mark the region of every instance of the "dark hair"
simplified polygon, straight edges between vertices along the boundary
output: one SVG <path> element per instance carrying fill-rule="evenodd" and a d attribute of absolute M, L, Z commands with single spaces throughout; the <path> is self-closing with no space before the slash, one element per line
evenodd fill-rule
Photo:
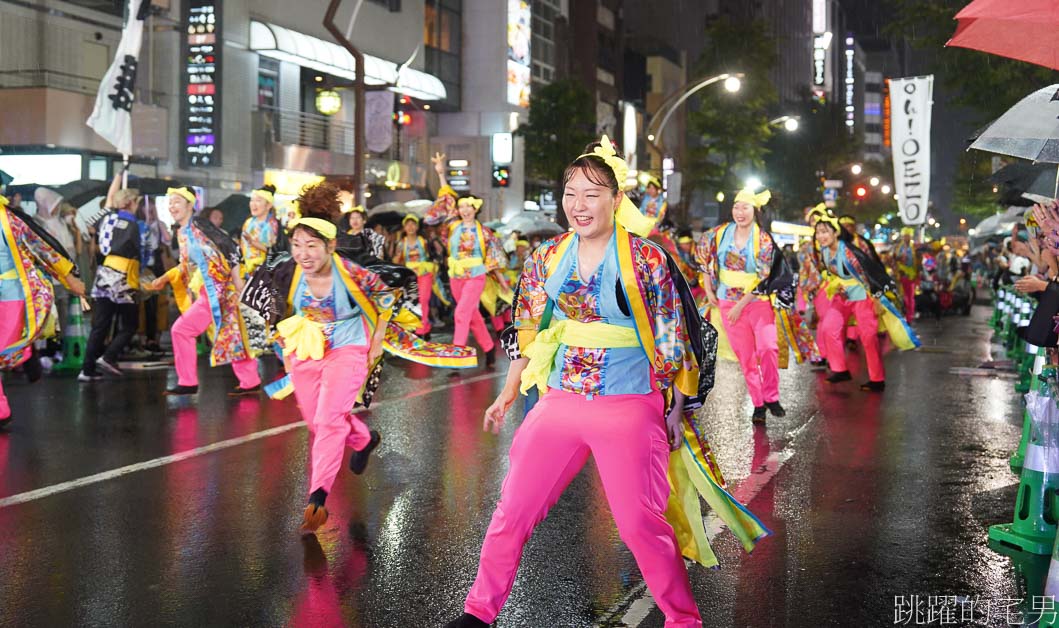
<path fill-rule="evenodd" d="M 565 170 L 563 176 L 563 187 L 565 187 L 576 172 L 583 172 L 586 178 L 592 183 L 609 189 L 616 195 L 620 188 L 614 172 L 602 157 L 591 154 L 594 149 L 602 145 L 597 141 L 589 144 L 585 147 L 583 154 L 574 160 Z M 616 151 L 619 157 L 621 157 L 620 151 Z"/>
<path fill-rule="evenodd" d="M 300 216 L 304 218 L 320 218 L 336 224 L 341 213 L 341 202 L 339 196 L 339 188 L 329 182 L 322 182 L 304 187 L 296 200 Z M 303 230 L 311 236 L 326 242 L 327 238 L 317 230 L 307 225 L 298 224 L 291 231 L 292 237 L 298 230 Z"/>
<path fill-rule="evenodd" d="M 268 192 L 272 194 L 275 194 L 276 190 L 275 186 L 271 184 L 265 184 L 267 185 L 262 185 L 259 189 Z"/>

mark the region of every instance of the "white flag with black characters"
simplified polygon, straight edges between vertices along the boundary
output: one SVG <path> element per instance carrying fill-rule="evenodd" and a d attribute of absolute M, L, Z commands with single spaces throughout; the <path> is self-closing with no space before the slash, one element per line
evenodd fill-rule
<path fill-rule="evenodd" d="M 132 151 L 131 111 L 134 99 L 134 88 L 145 20 L 150 6 L 150 0 L 129 0 L 128 17 L 114 60 L 101 82 L 92 114 L 86 124 L 124 155 L 129 155 Z"/>

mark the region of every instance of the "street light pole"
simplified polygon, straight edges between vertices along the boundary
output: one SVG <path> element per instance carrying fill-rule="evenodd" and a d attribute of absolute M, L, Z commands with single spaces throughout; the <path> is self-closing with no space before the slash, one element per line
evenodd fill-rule
<path fill-rule="evenodd" d="M 739 80 L 744 77 L 744 73 L 724 73 L 719 75 L 690 82 L 673 93 L 661 104 L 647 126 L 647 143 L 661 158 L 665 157 L 664 143 L 662 133 L 672 114 L 692 95 L 704 88 L 724 80 L 729 91 L 739 91 Z M 734 83 L 728 80 L 734 78 Z"/>
<path fill-rule="evenodd" d="M 366 89 L 364 56 L 340 30 L 333 22 L 342 0 L 331 0 L 322 23 L 339 44 L 343 46 L 354 58 L 356 66 L 354 85 L 355 106 L 354 135 L 354 169 L 353 178 L 354 184 L 353 205 L 363 205 L 365 139 L 364 128 L 366 123 L 365 108 L 365 95 Z"/>

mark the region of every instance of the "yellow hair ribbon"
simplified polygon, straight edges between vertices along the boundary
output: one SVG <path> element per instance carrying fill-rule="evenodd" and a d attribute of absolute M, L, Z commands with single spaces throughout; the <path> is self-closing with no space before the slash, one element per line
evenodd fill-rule
<path fill-rule="evenodd" d="M 900 231 L 901 235 L 906 235 L 913 236 L 915 235 L 915 231 L 914 227 L 906 226 L 907 227 L 903 227 Z"/>
<path fill-rule="evenodd" d="M 624 196 L 615 214 L 615 220 L 631 233 L 646 238 L 655 228 L 656 220 L 643 215 L 627 196 Z M 628 174 L 628 166 L 624 159 L 618 156 L 610 139 L 605 133 L 601 138 L 600 145 L 594 148 L 592 152 L 580 155 L 577 159 L 593 156 L 602 159 L 613 172 L 619 188 L 624 185 Z"/>
<path fill-rule="evenodd" d="M 252 191 L 252 195 L 257 195 L 270 204 L 274 204 L 274 194 L 268 190 L 262 189 L 256 189 Z"/>
<path fill-rule="evenodd" d="M 176 195 L 180 196 L 186 200 L 190 203 L 194 204 L 196 201 L 196 197 L 192 192 L 185 188 L 168 188 L 166 194 L 167 196 L 172 195 Z"/>
<path fill-rule="evenodd" d="M 332 240 L 336 238 L 337 234 L 337 227 L 331 222 L 320 218 L 310 217 L 308 218 L 298 218 L 288 223 L 288 230 L 293 231 L 298 225 L 309 227 L 317 231 L 328 240 Z"/>
<path fill-rule="evenodd" d="M 752 189 L 746 188 L 737 193 L 734 202 L 743 202 L 748 203 L 756 208 L 760 208 L 769 202 L 771 198 L 771 194 L 769 190 L 765 190 L 759 193 L 755 194 Z"/>
<path fill-rule="evenodd" d="M 825 223 L 831 226 L 837 232 L 841 230 L 838 219 L 836 219 L 833 215 L 829 213 L 824 213 L 826 214 L 821 214 L 817 224 Z"/>
<path fill-rule="evenodd" d="M 646 181 L 645 185 L 652 185 L 652 184 L 660 190 L 662 190 L 663 186 L 660 179 L 653 175 L 648 175 Z"/>
<path fill-rule="evenodd" d="M 360 213 L 366 216 L 366 208 L 362 205 L 351 206 L 348 210 L 343 209 L 342 211 L 347 214 L 355 212 Z"/>
<path fill-rule="evenodd" d="M 484 199 L 472 197 L 462 197 L 458 199 L 457 204 L 464 202 L 469 203 L 477 212 L 481 208 L 484 202 Z"/>

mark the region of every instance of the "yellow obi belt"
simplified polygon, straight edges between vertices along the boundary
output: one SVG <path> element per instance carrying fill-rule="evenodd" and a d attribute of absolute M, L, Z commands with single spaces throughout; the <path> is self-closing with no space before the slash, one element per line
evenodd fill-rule
<path fill-rule="evenodd" d="M 826 291 L 828 299 L 832 298 L 841 290 L 856 287 L 861 284 L 856 278 L 843 278 L 832 275 L 827 284 Z"/>
<path fill-rule="evenodd" d="M 140 265 L 139 260 L 113 255 L 107 255 L 103 261 L 103 265 L 109 268 L 125 273 L 127 277 L 127 282 L 132 289 L 139 289 L 140 285 L 139 276 Z"/>
<path fill-rule="evenodd" d="M 463 275 L 475 268 L 479 266 L 484 266 L 484 259 L 481 257 L 475 257 L 461 258 L 449 257 L 448 260 L 449 273 L 450 277 Z"/>
<path fill-rule="evenodd" d="M 598 321 L 587 323 L 567 319 L 555 322 L 548 328 L 539 332 L 534 339 L 523 351 L 523 355 L 530 360 L 521 376 L 520 390 L 523 394 L 536 385 L 542 394 L 547 391 L 548 379 L 560 345 L 594 349 L 628 348 L 641 346 L 637 333 L 634 328 L 615 325 Z"/>
<path fill-rule="evenodd" d="M 722 268 L 719 272 L 719 278 L 720 282 L 727 286 L 741 290 L 745 293 L 751 292 L 757 287 L 761 280 L 757 274 L 740 271 L 734 271 Z M 757 295 L 758 300 L 768 300 L 768 295 Z"/>
<path fill-rule="evenodd" d="M 325 356 L 326 340 L 323 330 L 323 324 L 313 321 L 300 315 L 294 315 L 277 323 L 276 331 L 283 340 L 284 354 L 289 355 L 294 355 L 300 360 L 320 360 Z"/>
<path fill-rule="evenodd" d="M 421 276 L 436 273 L 437 267 L 437 263 L 430 261 L 419 261 L 417 262 L 406 262 L 406 267 L 407 267 L 415 272 L 417 276 Z"/>

